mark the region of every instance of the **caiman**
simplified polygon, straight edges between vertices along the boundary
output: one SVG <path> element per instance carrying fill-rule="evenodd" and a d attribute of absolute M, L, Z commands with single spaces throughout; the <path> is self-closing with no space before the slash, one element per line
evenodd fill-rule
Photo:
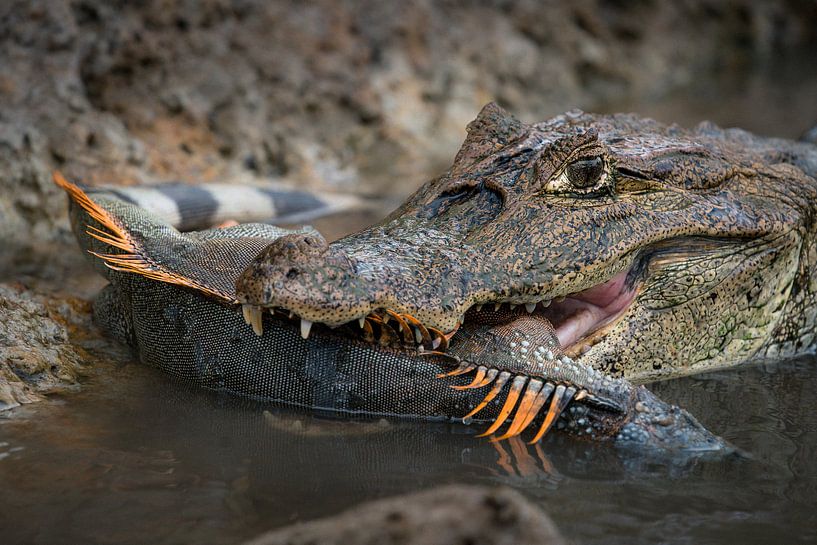
<path fill-rule="evenodd" d="M 466 139 L 448 172 L 422 186 L 405 203 L 378 224 L 329 244 L 312 228 L 290 231 L 259 222 L 185 233 L 173 226 L 192 216 L 183 191 L 176 191 L 175 218 L 163 218 L 117 190 L 84 190 L 54 175 L 71 196 L 71 221 L 80 244 L 110 282 L 95 302 L 95 318 L 105 332 L 132 346 L 144 362 L 206 388 L 316 409 L 353 413 L 486 421 L 484 434 L 506 439 L 526 432 L 534 443 L 554 427 L 580 437 L 662 449 L 718 450 L 728 448 L 684 410 L 660 401 L 640 383 L 742 364 L 756 357 L 786 357 L 814 352 L 817 282 L 814 216 L 817 209 L 817 147 L 809 143 L 766 138 L 705 123 L 691 131 L 631 115 L 598 116 L 574 111 L 534 125 L 527 125 L 490 103 L 468 127 Z"/>

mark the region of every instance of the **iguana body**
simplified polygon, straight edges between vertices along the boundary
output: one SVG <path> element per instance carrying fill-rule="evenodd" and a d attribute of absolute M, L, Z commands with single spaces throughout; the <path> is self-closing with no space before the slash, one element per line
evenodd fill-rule
<path fill-rule="evenodd" d="M 467 415 L 494 421 L 487 432 L 511 436 L 531 428 L 536 441 L 555 424 L 577 435 L 664 447 L 718 448 L 723 445 L 687 414 L 615 375 L 644 380 L 740 363 L 761 352 L 797 353 L 810 350 L 814 324 L 811 266 L 814 256 L 812 218 L 817 188 L 815 147 L 704 128 L 693 134 L 629 116 L 605 117 L 573 114 L 526 127 L 492 105 L 469 127 L 469 136 L 449 173 L 427 184 L 379 225 L 329 245 L 314 231 L 289 232 L 261 223 L 183 234 L 142 208 L 109 194 L 87 195 L 63 182 L 73 197 L 72 220 L 81 246 L 96 256 L 98 269 L 112 281 L 96 303 L 97 319 L 107 331 L 135 347 L 143 361 L 210 388 L 325 410 L 454 419 Z"/>

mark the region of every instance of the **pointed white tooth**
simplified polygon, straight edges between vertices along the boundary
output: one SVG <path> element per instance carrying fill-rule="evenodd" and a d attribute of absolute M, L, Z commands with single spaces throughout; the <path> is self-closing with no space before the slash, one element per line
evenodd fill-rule
<path fill-rule="evenodd" d="M 581 350 L 582 354 L 585 354 L 591 350 L 592 346 L 588 344 L 584 344 L 586 345 L 583 345 Z"/>
<path fill-rule="evenodd" d="M 529 313 L 533 313 L 536 307 L 536 303 L 528 303 L 526 304 L 525 305 L 526 311 Z"/>
<path fill-rule="evenodd" d="M 291 319 L 295 316 L 294 312 L 290 310 L 288 314 L 288 318 Z"/>
<path fill-rule="evenodd" d="M 248 304 L 242 304 L 242 313 L 246 324 L 249 325 L 251 324 L 251 317 L 252 305 Z"/>
<path fill-rule="evenodd" d="M 432 347 L 435 351 L 441 344 L 441 338 L 439 337 L 435 337 L 432 342 Z"/>
<path fill-rule="evenodd" d="M 515 304 L 509 304 L 510 311 L 511 310 L 513 310 L 519 305 Z"/>
<path fill-rule="evenodd" d="M 476 312 L 480 312 L 482 310 L 483 306 L 482 304 L 478 304 L 480 305 L 476 305 L 475 308 Z"/>
<path fill-rule="evenodd" d="M 383 319 L 383 323 L 386 324 L 388 323 L 391 317 L 389 314 L 385 313 L 384 312 Z"/>
<path fill-rule="evenodd" d="M 304 319 L 301 319 L 300 325 L 300 329 L 301 335 L 303 339 L 307 339 L 309 335 L 312 326 L 312 322 Z"/>
<path fill-rule="evenodd" d="M 500 307 L 501 309 L 502 303 L 500 302 L 496 302 L 494 305 L 494 312 L 499 311 Z"/>
<path fill-rule="evenodd" d="M 423 340 L 423 337 L 421 332 L 419 328 L 415 328 L 414 333 L 416 342 L 421 345 Z"/>
<path fill-rule="evenodd" d="M 253 306 L 250 312 L 251 323 L 253 330 L 257 336 L 262 336 L 263 332 L 263 328 L 262 311 L 260 307 Z"/>
<path fill-rule="evenodd" d="M 551 303 L 551 299 L 547 299 L 545 300 L 540 301 L 540 305 L 544 308 L 548 307 Z"/>
<path fill-rule="evenodd" d="M 358 319 L 358 321 L 360 328 L 364 328 L 365 322 L 365 317 L 362 317 Z"/>

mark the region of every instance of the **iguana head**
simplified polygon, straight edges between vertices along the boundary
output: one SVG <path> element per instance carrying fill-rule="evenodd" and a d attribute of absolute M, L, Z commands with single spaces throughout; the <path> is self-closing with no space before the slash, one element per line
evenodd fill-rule
<path fill-rule="evenodd" d="M 747 134 L 703 126 L 692 132 L 629 115 L 595 116 L 575 111 L 532 126 L 522 123 L 490 103 L 468 127 L 468 136 L 449 171 L 421 187 L 407 202 L 377 225 L 329 244 L 315 235 L 290 235 L 277 240 L 262 252 L 239 279 L 236 290 L 242 303 L 282 310 L 302 318 L 307 333 L 312 322 L 334 327 L 358 322 L 371 342 L 415 341 L 429 349 L 444 348 L 470 320 L 491 324 L 492 314 L 517 306 L 553 325 L 563 352 L 599 370 L 640 380 L 683 374 L 745 360 L 767 341 L 778 322 L 796 274 L 801 245 L 804 203 L 815 197 L 813 187 L 795 190 L 792 178 L 805 176 L 795 166 L 768 160 Z"/>

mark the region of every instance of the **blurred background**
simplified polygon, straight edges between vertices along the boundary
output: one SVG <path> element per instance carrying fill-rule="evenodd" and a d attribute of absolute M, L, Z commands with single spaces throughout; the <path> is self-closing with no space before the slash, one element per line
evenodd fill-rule
<path fill-rule="evenodd" d="M 0 240 L 6 248 L 25 248 L 33 242 L 68 241 L 64 198 L 50 181 L 50 171 L 59 169 L 76 182 L 126 184 L 165 181 L 280 181 L 314 189 L 352 192 L 383 198 L 389 207 L 447 168 L 465 134 L 465 126 L 486 102 L 494 100 L 523 120 L 534 123 L 575 107 L 594 112 L 632 111 L 690 127 L 705 119 L 766 134 L 795 137 L 817 123 L 817 2 L 810 0 L 763 2 L 741 0 L 617 1 L 421 1 L 101 0 L 6 0 L 0 4 Z"/>

